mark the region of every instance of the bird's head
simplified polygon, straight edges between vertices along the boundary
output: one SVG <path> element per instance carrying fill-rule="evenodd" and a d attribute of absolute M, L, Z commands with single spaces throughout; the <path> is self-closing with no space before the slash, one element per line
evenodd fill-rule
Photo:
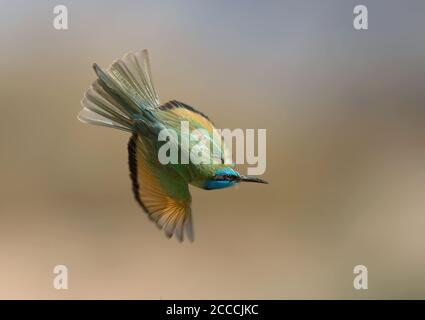
<path fill-rule="evenodd" d="M 204 188 L 208 190 L 219 189 L 230 187 L 240 182 L 251 182 L 262 183 L 266 184 L 269 183 L 265 181 L 256 177 L 248 176 L 244 176 L 239 173 L 231 168 L 223 168 L 225 169 L 220 169 L 216 171 L 213 177 L 206 181 Z"/>

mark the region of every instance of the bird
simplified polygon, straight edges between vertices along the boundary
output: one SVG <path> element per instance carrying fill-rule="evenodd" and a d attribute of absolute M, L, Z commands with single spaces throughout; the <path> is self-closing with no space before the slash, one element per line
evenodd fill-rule
<path fill-rule="evenodd" d="M 147 49 L 136 52 L 129 51 L 122 58 L 115 60 L 105 71 L 94 62 L 93 67 L 97 78 L 85 92 L 81 104 L 82 108 L 77 117 L 83 123 L 110 127 L 131 133 L 127 148 L 128 152 L 128 162 L 133 192 L 135 199 L 148 216 L 165 234 L 169 239 L 173 236 L 181 242 L 186 238 L 190 241 L 194 241 L 194 233 L 189 184 L 205 190 L 221 189 L 233 186 L 241 182 L 268 183 L 258 177 L 244 176 L 235 170 L 235 166 L 228 157 L 228 149 L 224 143 L 220 146 L 219 161 L 207 164 L 184 163 L 171 163 L 164 165 L 158 160 L 158 152 L 161 146 L 158 135 L 162 129 L 178 129 L 182 121 L 187 121 L 191 130 L 203 129 L 205 133 L 201 140 L 211 142 L 215 126 L 208 116 L 187 104 L 174 100 L 161 104 L 153 83 L 149 55 Z M 177 148 L 182 149 L 178 141 L 174 141 Z"/>

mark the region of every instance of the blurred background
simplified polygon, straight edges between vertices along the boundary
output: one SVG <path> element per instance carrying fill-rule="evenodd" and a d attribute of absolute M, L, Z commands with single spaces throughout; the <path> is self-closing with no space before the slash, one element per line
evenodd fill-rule
<path fill-rule="evenodd" d="M 231 299 L 425 298 L 425 36 L 425 1 L 313 1 L 195 1 L 45 1 L 1 0 L 0 21 L 0 111 L 0 298 L 107 299 Z M 147 218 L 133 198 L 128 170 L 126 145 L 130 135 L 113 129 L 84 125 L 76 120 L 83 94 L 95 78 L 91 65 L 95 62 L 105 67 L 128 51 L 149 48 L 155 84 L 162 102 L 172 99 L 183 101 L 206 113 L 221 128 L 267 128 L 267 169 L 264 177 L 270 185 L 245 184 L 237 188 L 212 192 L 192 189 L 196 242 L 179 244 L 175 239 L 168 240 Z M 69 290 L 58 291 L 53 288 L 53 268 L 60 263 L 69 268 Z M 69 30 L 60 31 L 53 29 L 53 7 L 59 4 L 68 6 Z M 369 30 L 353 30 L 353 7 L 359 4 L 368 6 Z M 353 289 L 353 268 L 362 263 L 369 270 L 369 290 Z"/>

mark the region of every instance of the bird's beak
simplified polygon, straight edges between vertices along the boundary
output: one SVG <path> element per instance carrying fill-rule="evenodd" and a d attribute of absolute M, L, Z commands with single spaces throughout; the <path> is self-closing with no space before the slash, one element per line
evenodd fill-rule
<path fill-rule="evenodd" d="M 268 184 L 268 182 L 264 180 L 260 179 L 256 177 L 250 176 L 241 176 L 240 179 L 241 182 L 252 182 L 259 183 Z"/>

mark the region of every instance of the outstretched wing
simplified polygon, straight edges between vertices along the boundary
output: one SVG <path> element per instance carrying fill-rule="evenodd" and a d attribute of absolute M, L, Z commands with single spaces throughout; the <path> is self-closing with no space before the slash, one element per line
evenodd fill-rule
<path fill-rule="evenodd" d="M 133 185 L 133 191 L 136 199 L 152 221 L 154 221 L 160 229 L 164 229 L 166 235 L 170 237 L 174 234 L 179 241 L 182 241 L 185 233 L 189 240 L 193 241 L 194 237 L 191 210 L 191 197 L 189 191 L 187 182 L 176 173 L 168 168 L 157 163 L 156 154 L 152 158 L 149 148 L 137 134 L 133 134 L 128 145 L 130 174 Z"/>

